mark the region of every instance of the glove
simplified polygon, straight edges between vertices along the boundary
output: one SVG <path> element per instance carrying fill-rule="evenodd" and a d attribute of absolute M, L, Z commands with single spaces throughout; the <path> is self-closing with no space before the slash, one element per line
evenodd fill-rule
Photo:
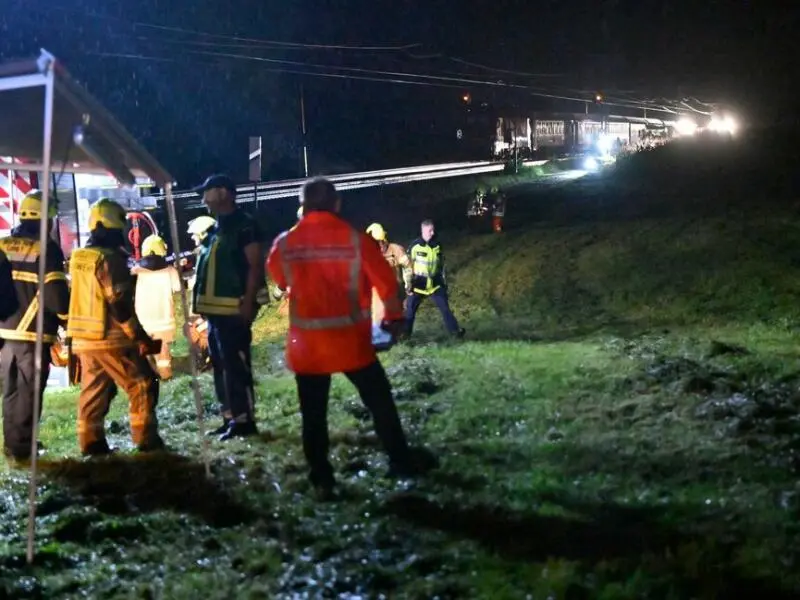
<path fill-rule="evenodd" d="M 161 340 L 151 340 L 144 340 L 139 342 L 138 346 L 139 352 L 141 356 L 157 355 L 161 352 L 162 344 Z"/>
<path fill-rule="evenodd" d="M 385 319 L 381 322 L 380 327 L 383 330 L 391 334 L 395 339 L 404 333 L 406 329 L 406 320 L 403 318 L 390 320 Z"/>

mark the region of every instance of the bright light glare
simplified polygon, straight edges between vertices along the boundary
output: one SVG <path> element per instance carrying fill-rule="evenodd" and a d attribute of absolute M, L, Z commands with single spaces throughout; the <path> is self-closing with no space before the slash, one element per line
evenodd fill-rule
<path fill-rule="evenodd" d="M 694 135 L 698 127 L 696 122 L 691 119 L 687 117 L 681 117 L 677 122 L 675 126 L 676 131 L 679 135 L 684 136 Z"/>
<path fill-rule="evenodd" d="M 716 115 L 711 118 L 708 127 L 709 130 L 720 133 L 728 133 L 732 135 L 738 130 L 738 124 L 733 117 L 729 116 L 722 118 Z"/>
<path fill-rule="evenodd" d="M 596 144 L 599 151 L 603 154 L 609 154 L 611 150 L 612 146 L 612 138 L 609 136 L 600 136 Z"/>
<path fill-rule="evenodd" d="M 598 169 L 598 161 L 593 157 L 588 157 L 583 161 L 583 166 L 584 170 L 589 171 L 594 171 Z"/>

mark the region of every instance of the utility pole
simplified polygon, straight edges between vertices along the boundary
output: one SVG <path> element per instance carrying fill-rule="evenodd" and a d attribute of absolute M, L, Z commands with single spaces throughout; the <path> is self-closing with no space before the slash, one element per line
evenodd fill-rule
<path fill-rule="evenodd" d="M 304 96 L 304 89 L 301 84 L 300 93 L 300 102 L 301 120 L 303 143 L 304 176 L 307 178 L 309 174 L 308 163 L 307 141 L 306 134 L 307 134 L 306 127 Z"/>

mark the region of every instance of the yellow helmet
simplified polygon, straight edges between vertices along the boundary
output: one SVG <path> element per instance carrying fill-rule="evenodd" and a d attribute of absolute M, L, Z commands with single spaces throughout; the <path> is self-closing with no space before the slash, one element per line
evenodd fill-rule
<path fill-rule="evenodd" d="M 165 242 L 159 235 L 150 235 L 143 241 L 141 249 L 142 256 L 157 255 L 155 256 L 166 257 L 167 253 L 167 247 Z"/>
<path fill-rule="evenodd" d="M 366 229 L 366 233 L 370 236 L 377 241 L 386 241 L 387 237 L 387 233 L 382 225 L 378 223 L 373 223 Z"/>
<path fill-rule="evenodd" d="M 208 231 L 216 225 L 216 221 L 212 217 L 205 215 L 198 217 L 189 222 L 188 230 L 187 231 L 198 244 L 204 240 L 208 234 Z"/>
<path fill-rule="evenodd" d="M 94 231 L 101 224 L 105 229 L 124 230 L 126 219 L 126 213 L 123 207 L 113 200 L 106 198 L 102 198 L 91 206 L 89 214 L 88 225 L 90 231 Z"/>
<path fill-rule="evenodd" d="M 37 220 L 41 219 L 42 200 L 42 195 L 41 191 L 37 189 L 33 189 L 26 194 L 20 203 L 18 214 L 20 220 Z M 48 208 L 48 218 L 53 218 L 57 216 L 57 204 L 51 196 Z"/>

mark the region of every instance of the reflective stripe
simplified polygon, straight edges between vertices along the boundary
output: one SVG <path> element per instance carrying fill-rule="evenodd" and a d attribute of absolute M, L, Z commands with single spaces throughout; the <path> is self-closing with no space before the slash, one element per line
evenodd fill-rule
<path fill-rule="evenodd" d="M 36 341 L 36 333 L 27 331 L 32 323 L 39 309 L 39 296 L 37 292 L 19 322 L 15 329 L 0 329 L 0 338 L 9 340 L 24 341 Z M 55 336 L 45 336 L 42 338 L 50 337 L 55 338 Z"/>
<path fill-rule="evenodd" d="M 38 275 L 34 273 L 24 272 L 25 271 L 12 270 L 12 279 L 16 281 L 35 284 L 38 284 Z"/>
<path fill-rule="evenodd" d="M 278 242 L 284 274 L 287 281 L 287 288 L 292 288 L 292 277 L 291 262 L 296 262 L 319 260 L 349 260 L 349 271 L 348 294 L 350 309 L 349 314 L 342 316 L 310 319 L 297 316 L 296 303 L 289 297 L 289 310 L 290 326 L 308 330 L 332 329 L 349 327 L 363 321 L 370 319 L 370 308 L 361 308 L 359 300 L 359 278 L 361 267 L 361 240 L 359 232 L 353 229 L 351 233 L 351 247 L 336 246 L 288 248 L 287 236 L 283 235 Z"/>
<path fill-rule="evenodd" d="M 54 271 L 46 274 L 45 279 L 45 283 L 50 283 L 56 281 L 62 281 L 67 282 L 66 274 L 62 272 L 58 271 Z"/>
<path fill-rule="evenodd" d="M 38 274 L 22 271 L 13 270 L 12 273 L 12 278 L 13 280 L 27 283 L 38 284 L 39 281 Z M 45 279 L 45 283 L 50 283 L 56 281 L 67 281 L 65 273 L 56 271 L 46 274 Z"/>
<path fill-rule="evenodd" d="M 17 326 L 17 331 L 27 331 L 29 328 L 39 309 L 39 294 L 37 292 L 26 310 Z"/>
<path fill-rule="evenodd" d="M 35 332 L 20 331 L 13 329 L 0 329 L 0 338 L 9 341 L 15 341 L 36 342 L 37 337 Z M 53 343 L 57 341 L 57 336 L 48 334 L 44 334 L 41 339 L 46 343 Z"/>

